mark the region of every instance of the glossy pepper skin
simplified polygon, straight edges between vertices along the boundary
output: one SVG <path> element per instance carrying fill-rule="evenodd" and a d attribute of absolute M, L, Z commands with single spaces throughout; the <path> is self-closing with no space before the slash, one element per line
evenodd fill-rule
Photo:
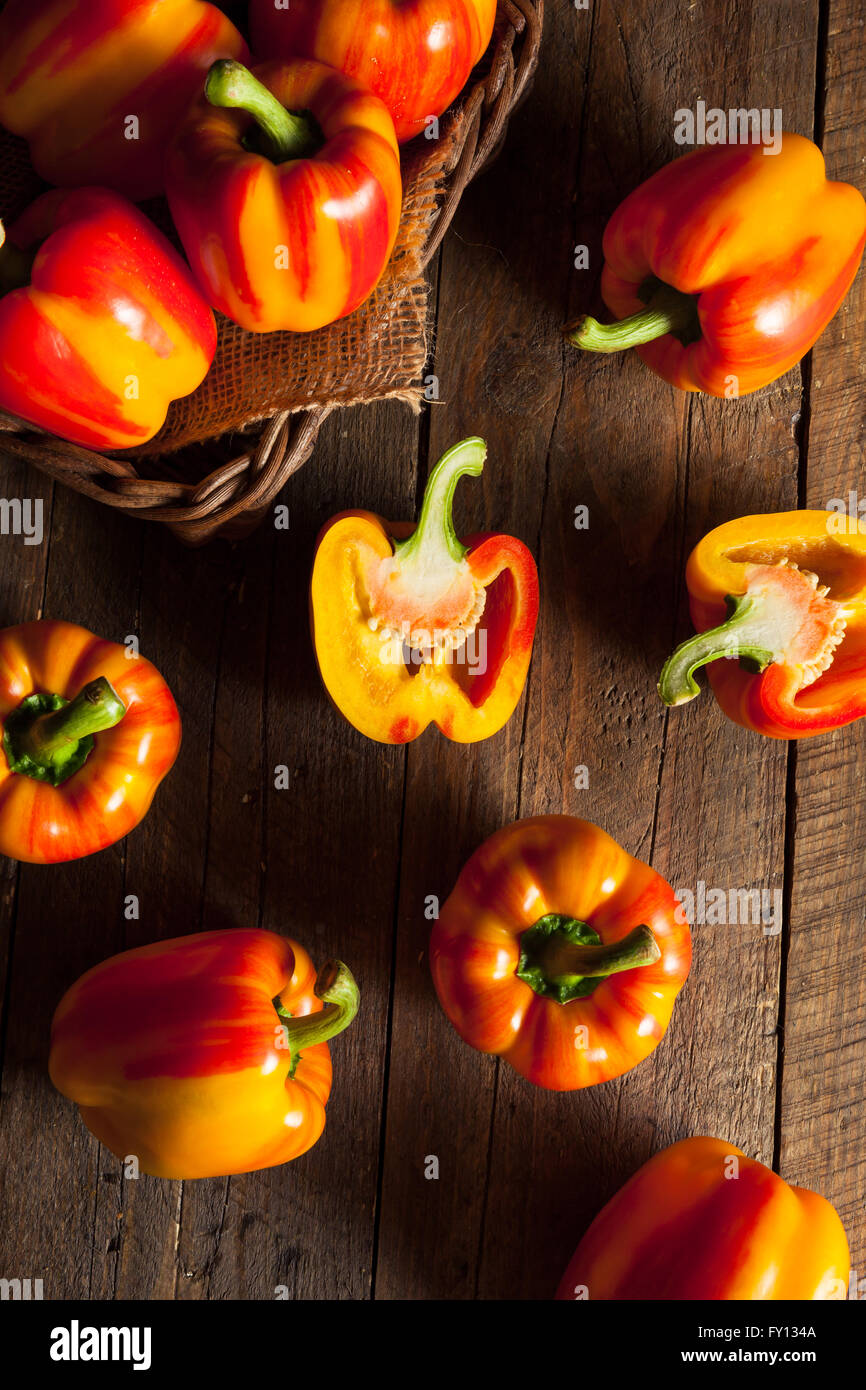
<path fill-rule="evenodd" d="M 29 141 L 32 164 L 45 181 L 58 186 L 102 185 L 140 201 L 163 192 L 164 148 L 177 122 L 201 88 L 210 65 L 218 58 L 246 58 L 247 49 L 237 29 L 215 5 L 195 0 L 9 0 L 0 13 L 0 124 Z"/>
<path fill-rule="evenodd" d="M 620 322 L 604 326 L 589 318 L 581 319 L 569 336 L 578 347 L 608 352 L 634 346 L 643 360 L 664 380 L 681 389 L 727 398 L 755 391 L 782 376 L 804 356 L 838 310 L 857 271 L 866 241 L 866 201 L 852 185 L 827 181 L 823 155 L 812 142 L 796 134 L 783 133 L 779 154 L 765 154 L 761 145 L 708 145 L 668 164 L 630 194 L 613 215 L 604 233 L 601 293 L 607 306 Z"/>
<path fill-rule="evenodd" d="M 142 1171 L 162 1178 L 187 1179 L 243 1173 L 287 1162 L 308 1151 L 322 1135 L 333 1072 L 327 1040 L 351 1022 L 358 1005 L 357 987 L 345 966 L 333 961 L 317 975 L 308 953 L 298 943 L 259 929 L 235 929 L 186 936 L 123 952 L 92 968 L 69 989 L 54 1013 L 48 1071 L 56 1088 L 78 1105 L 87 1128 L 120 1159 L 135 1154 Z"/>
<path fill-rule="evenodd" d="M 0 852 L 15 860 L 34 863 L 55 863 L 87 856 L 118 841 L 144 819 L 158 786 L 175 762 L 181 739 L 180 719 L 173 697 L 156 668 L 142 656 L 128 656 L 128 648 L 97 637 L 82 627 L 61 621 L 38 620 L 0 631 Z"/>
<path fill-rule="evenodd" d="M 699 634 L 681 644 L 665 666 L 658 688 L 667 705 L 684 703 L 700 693 L 693 672 L 706 662 L 714 695 L 726 715 L 739 724 L 771 737 L 788 739 L 812 736 L 849 723 L 866 714 L 866 533 L 835 511 L 802 510 L 740 518 L 719 526 L 702 539 L 689 557 L 686 573 L 692 619 Z"/>
<path fill-rule="evenodd" d="M 431 969 L 439 1001 L 462 1039 L 480 1051 L 500 1055 L 532 1083 L 557 1092 L 581 1089 L 624 1074 L 649 1055 L 662 1039 L 691 963 L 691 934 L 670 885 L 649 866 L 633 858 L 599 827 L 571 816 L 553 815 L 521 820 L 495 833 L 468 861 L 434 925 L 430 946 Z"/>
<path fill-rule="evenodd" d="M 463 89 L 472 70 L 490 44 L 496 12 L 496 0 L 372 0 L 293 0 L 290 6 L 277 9 L 271 0 L 251 0 L 250 19 L 254 51 L 280 58 L 303 56 L 324 62 L 359 80 L 379 97 L 391 112 L 401 144 L 422 132 L 431 116 L 440 116 Z"/>
<path fill-rule="evenodd" d="M 432 721 L 451 740 L 466 743 L 486 738 L 500 730 L 514 712 L 526 681 L 539 605 L 537 570 L 530 552 L 516 537 L 480 534 L 461 542 L 455 534 L 451 513 L 454 491 L 461 475 L 479 476 L 486 456 L 485 441 L 471 437 L 447 451 L 429 478 L 418 527 L 388 522 L 368 512 L 345 512 L 333 518 L 319 536 L 311 583 L 312 636 L 322 679 L 335 705 L 361 733 L 382 743 L 399 744 L 416 739 Z"/>
<path fill-rule="evenodd" d="M 138 209 L 115 193 L 98 189 L 46 192 L 9 229 L 5 246 L 0 232 L 0 288 L 9 290 L 0 299 L 0 408 L 63 438 L 91 448 L 112 450 L 132 447 L 150 440 L 162 427 L 170 402 L 195 390 L 209 369 L 216 347 L 215 319 L 180 257 Z"/>
<path fill-rule="evenodd" d="M 191 266 L 214 307 L 249 331 L 313 331 L 354 311 L 375 289 L 394 247 L 401 212 L 402 190 L 399 156 L 392 121 L 382 103 L 353 80 L 316 62 L 263 63 L 250 73 L 239 64 L 219 63 L 212 70 L 203 96 L 186 117 L 168 154 L 166 184 L 172 214 Z"/>
<path fill-rule="evenodd" d="M 788 1185 L 782 1178 L 732 1145 L 716 1138 L 696 1137 L 678 1142 L 650 1158 L 602 1210 L 583 1237 L 556 1293 L 559 1300 L 723 1301 L 812 1300 L 844 1299 L 849 1275 L 849 1250 L 842 1223 L 831 1204 L 812 1191 Z"/>

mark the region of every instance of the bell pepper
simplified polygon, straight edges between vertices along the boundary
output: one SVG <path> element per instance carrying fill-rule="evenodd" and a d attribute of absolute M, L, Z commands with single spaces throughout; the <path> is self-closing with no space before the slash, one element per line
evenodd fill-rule
<path fill-rule="evenodd" d="M 345 965 L 332 960 L 317 975 L 307 951 L 298 943 L 260 929 L 231 929 L 181 937 L 123 952 L 90 969 L 64 994 L 52 1023 L 49 1072 L 56 1089 L 78 1105 L 86 1127 L 119 1158 L 137 1157 L 140 1171 L 162 1178 L 190 1179 L 241 1174 L 287 1162 L 308 1151 L 322 1135 L 333 1075 L 327 1042 L 351 1023 L 359 1004 L 357 985 Z"/>
<path fill-rule="evenodd" d="M 144 818 L 158 786 L 176 760 L 181 736 L 178 710 L 166 684 L 151 662 L 121 646 L 66 622 L 39 620 L 0 631 L 0 726 L 3 752 L 0 756 L 0 852 L 18 861 L 53 864 L 89 855 L 120 840 Z"/>
<path fill-rule="evenodd" d="M 186 266 L 168 242 L 131 203 L 104 189 L 46 192 L 9 228 L 5 245 L 0 237 L 0 408 L 68 440 L 96 449 L 126 449 L 151 439 L 163 425 L 170 402 L 195 390 L 207 373 L 217 347 L 214 315 L 198 291 Z"/>
<path fill-rule="evenodd" d="M 630 194 L 611 217 L 604 234 L 601 291 L 605 303 L 619 321 L 605 326 L 585 315 L 574 327 L 569 338 L 579 348 L 609 353 L 635 346 L 642 359 L 664 380 L 681 389 L 730 398 L 749 393 L 779 378 L 804 356 L 838 310 L 857 271 L 866 241 L 866 202 L 859 191 L 846 183 L 827 181 L 822 153 L 809 139 L 784 132 L 778 154 L 765 154 L 761 145 L 715 145 L 701 148 L 668 164 Z"/>
<path fill-rule="evenodd" d="M 434 925 L 430 946 L 431 969 L 439 1001 L 460 1036 L 476 1050 L 501 1056 L 530 1081 L 549 1090 L 570 1091 L 601 1083 L 629 1071 L 653 1051 L 663 1036 L 691 963 L 691 932 L 669 884 L 650 867 L 631 856 L 599 827 L 569 815 L 549 815 L 519 821 L 495 833 L 468 861 Z"/>
<path fill-rule="evenodd" d="M 844 1300 L 849 1274 L 849 1248 L 840 1218 L 829 1202 L 814 1192 L 787 1184 L 781 1177 L 731 1144 L 715 1138 L 695 1137 L 671 1145 L 645 1163 L 595 1218 L 576 1250 L 557 1291 L 558 1300 L 715 1301 Z"/>
<path fill-rule="evenodd" d="M 835 511 L 805 510 L 740 518 L 717 527 L 700 541 L 689 558 L 686 574 L 692 618 L 698 634 L 682 643 L 664 666 L 658 686 L 662 700 L 670 706 L 685 702 L 700 694 L 693 672 L 709 662 L 709 679 L 718 702 L 729 719 L 768 736 L 787 739 L 810 736 L 850 723 L 866 714 L 866 537 L 855 528 L 852 535 Z"/>
<path fill-rule="evenodd" d="M 192 0 L 8 0 L 0 15 L 0 124 L 28 140 L 34 169 L 49 183 L 62 186 L 102 184 L 139 201 L 162 193 L 165 144 L 183 113 L 200 90 L 208 69 L 217 58 L 247 58 L 246 44 L 233 24 L 215 5 Z"/>
<path fill-rule="evenodd" d="M 214 306 L 249 331 L 312 331 L 350 314 L 373 292 L 384 271 L 396 239 L 402 204 L 401 170 L 392 120 L 380 101 L 356 82 L 316 62 L 263 63 L 251 73 L 239 63 L 219 62 L 211 69 L 202 98 L 191 110 L 169 151 L 165 183 L 173 218 L 193 270 Z"/>
<path fill-rule="evenodd" d="M 481 534 L 460 542 L 451 519 L 454 491 L 461 476 L 480 476 L 486 456 L 485 441 L 472 437 L 449 449 L 429 476 L 418 526 L 389 523 L 366 511 L 348 511 L 333 517 L 319 536 L 312 575 L 311 604 L 313 641 L 324 685 L 339 710 L 362 734 L 384 743 L 399 744 L 413 740 L 433 721 L 450 740 L 472 743 L 496 733 L 513 714 L 526 681 L 538 611 L 538 580 L 534 559 L 522 542 L 506 535 Z"/>
<path fill-rule="evenodd" d="M 276 6 L 272 0 L 250 0 L 250 21 L 254 51 L 282 59 L 299 56 L 320 60 L 358 79 L 381 99 L 391 112 L 401 144 L 417 135 L 458 96 L 491 40 L 496 12 L 496 0 L 364 0 L 292 0 L 289 6 Z"/>

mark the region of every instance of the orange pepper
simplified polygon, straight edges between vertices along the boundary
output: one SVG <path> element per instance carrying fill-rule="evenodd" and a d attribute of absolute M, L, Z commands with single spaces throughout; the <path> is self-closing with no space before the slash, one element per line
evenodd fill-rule
<path fill-rule="evenodd" d="M 65 622 L 41 620 L 0 631 L 0 722 L 3 752 L 0 756 L 0 853 L 24 862 L 53 863 L 84 857 L 115 843 L 137 825 L 148 811 L 156 789 L 177 758 L 181 735 L 179 713 L 165 681 L 150 662 L 120 645 L 99 638 L 83 628 Z"/>
<path fill-rule="evenodd" d="M 699 634 L 682 643 L 664 666 L 658 687 L 662 700 L 671 706 L 687 702 L 700 693 L 693 673 L 706 662 L 715 698 L 730 719 L 767 736 L 786 739 L 811 736 L 849 723 L 866 715 L 866 535 L 835 511 L 802 510 L 738 518 L 715 528 L 698 543 L 688 561 L 686 574 L 692 617 Z"/>
<path fill-rule="evenodd" d="M 604 325 L 584 316 L 569 334 L 572 343 L 589 351 L 614 352 L 632 347 L 661 378 L 680 388 L 729 398 L 752 392 L 783 375 L 806 354 L 837 311 L 857 271 L 866 241 L 866 201 L 852 185 L 827 181 L 823 154 L 810 140 L 784 132 L 778 154 L 765 153 L 762 145 L 712 145 L 697 150 L 665 166 L 628 196 L 613 215 L 604 233 L 603 300 L 620 322 Z"/>
<path fill-rule="evenodd" d="M 276 5 L 273 0 L 250 0 L 250 21 L 254 51 L 280 58 L 303 56 L 320 60 L 358 79 L 381 99 L 392 113 L 400 143 L 415 137 L 458 96 L 491 40 L 497 8 L 496 0 L 374 0 L 293 0 L 287 5 Z"/>
<path fill-rule="evenodd" d="M 434 925 L 429 949 L 433 979 L 442 1006 L 462 1038 L 479 1051 L 500 1055 L 532 1083 L 557 1091 L 580 1089 L 624 1074 L 651 1053 L 664 1035 L 679 991 L 688 975 L 691 958 L 691 932 L 670 886 L 654 869 L 633 858 L 599 827 L 571 816 L 551 815 L 516 822 L 493 835 L 468 861 Z"/>
<path fill-rule="evenodd" d="M 448 450 L 429 477 L 418 527 L 387 522 L 367 512 L 343 512 L 328 523 L 319 538 L 311 581 L 311 611 L 314 646 L 324 684 L 337 707 L 360 732 L 381 742 L 399 744 L 415 739 L 432 721 L 454 742 L 474 742 L 496 733 L 513 714 L 526 681 L 538 611 L 538 579 L 534 560 L 524 544 L 511 536 L 488 534 L 458 540 L 451 513 L 454 491 L 461 475 L 479 476 L 486 457 L 485 441 L 472 437 Z"/>
<path fill-rule="evenodd" d="M 193 0 L 14 0 L 7 0 L 0 14 L 0 124 L 29 141 L 32 164 L 46 182 L 64 187 L 99 185 L 115 189 L 138 201 L 162 193 L 165 145 L 177 123 L 200 90 L 210 65 L 218 58 L 245 58 L 248 50 L 239 32 L 217 5 Z"/>
<path fill-rule="evenodd" d="M 401 169 L 393 123 L 384 105 L 359 83 L 317 62 L 264 63 L 250 72 L 237 62 L 216 62 L 208 76 L 205 91 L 181 125 L 167 156 L 166 189 L 173 217 L 192 269 L 214 306 L 249 331 L 313 331 L 351 313 L 373 292 L 387 265 L 398 231 L 402 200 Z"/>
<path fill-rule="evenodd" d="M 716 1138 L 696 1137 L 680 1141 L 657 1154 L 639 1169 L 593 1220 L 568 1267 L 556 1295 L 559 1300 L 844 1300 L 849 1276 L 849 1249 L 840 1217 L 825 1198 L 805 1189 L 788 1185 L 782 1178 L 732 1145 Z"/>
<path fill-rule="evenodd" d="M 317 976 L 307 951 L 295 942 L 259 929 L 236 929 L 190 935 L 123 952 L 97 965 L 73 984 L 57 1007 L 52 1026 L 49 1072 L 56 1088 L 79 1105 L 86 1127 L 120 1159 L 135 1155 L 141 1171 L 163 1178 L 187 1179 L 243 1173 L 287 1162 L 306 1152 L 321 1136 L 333 1076 L 327 1040 L 349 1025 L 358 1009 L 358 989 L 348 969 L 338 961 L 327 964 Z"/>
<path fill-rule="evenodd" d="M 204 380 L 216 351 L 217 331 L 213 315 L 181 257 L 139 209 L 111 191 L 89 188 L 41 194 L 9 228 L 7 240 L 0 226 L 0 408 L 73 442 L 95 449 L 130 448 L 151 439 L 163 425 L 170 402 L 195 390 Z"/>

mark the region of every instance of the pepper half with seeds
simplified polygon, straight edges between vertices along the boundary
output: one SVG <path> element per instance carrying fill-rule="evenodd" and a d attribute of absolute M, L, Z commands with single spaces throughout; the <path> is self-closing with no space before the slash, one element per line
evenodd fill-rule
<path fill-rule="evenodd" d="M 866 533 L 835 511 L 802 510 L 736 519 L 713 530 L 697 545 L 687 564 L 686 578 L 696 635 L 680 645 L 664 666 L 658 686 L 662 700 L 670 706 L 688 702 L 700 692 L 693 673 L 709 662 L 709 680 L 721 709 L 735 722 L 769 736 L 788 739 L 814 735 L 851 722 L 866 714 Z"/>
<path fill-rule="evenodd" d="M 361 733 L 383 743 L 399 744 L 414 740 L 432 721 L 454 742 L 475 742 L 498 732 L 514 712 L 526 680 L 540 601 L 534 557 L 522 542 L 508 535 L 480 534 L 460 542 L 452 520 L 453 495 L 460 477 L 481 475 L 487 450 L 483 440 L 469 437 L 444 454 L 429 478 L 417 527 L 385 521 L 368 512 L 345 512 L 331 519 L 320 536 L 312 574 L 311 599 L 313 639 L 323 681 L 336 706 Z"/>

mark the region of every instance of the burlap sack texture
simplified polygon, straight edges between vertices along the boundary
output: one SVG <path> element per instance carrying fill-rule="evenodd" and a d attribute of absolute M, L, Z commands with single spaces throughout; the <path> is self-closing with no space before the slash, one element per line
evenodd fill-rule
<path fill-rule="evenodd" d="M 351 316 L 313 334 L 249 334 L 220 315 L 217 356 L 206 380 L 195 393 L 171 406 L 164 429 L 143 448 L 101 455 L 67 443 L 0 412 L 0 448 L 104 504 L 163 522 L 185 543 L 200 544 L 216 535 L 241 536 L 258 523 L 290 474 L 308 459 L 323 419 L 333 408 L 396 397 L 420 409 L 428 350 L 428 296 L 423 271 L 452 218 L 466 185 L 500 147 L 510 113 L 528 88 L 537 63 L 543 19 L 544 0 L 499 0 L 494 40 L 463 94 L 441 120 L 438 140 L 418 139 L 403 150 L 404 203 L 400 227 L 392 259 L 374 295 Z M 12 219 L 45 188 L 30 167 L 25 143 L 0 130 L 0 217 Z M 165 202 L 155 202 L 143 208 L 177 244 Z"/>

